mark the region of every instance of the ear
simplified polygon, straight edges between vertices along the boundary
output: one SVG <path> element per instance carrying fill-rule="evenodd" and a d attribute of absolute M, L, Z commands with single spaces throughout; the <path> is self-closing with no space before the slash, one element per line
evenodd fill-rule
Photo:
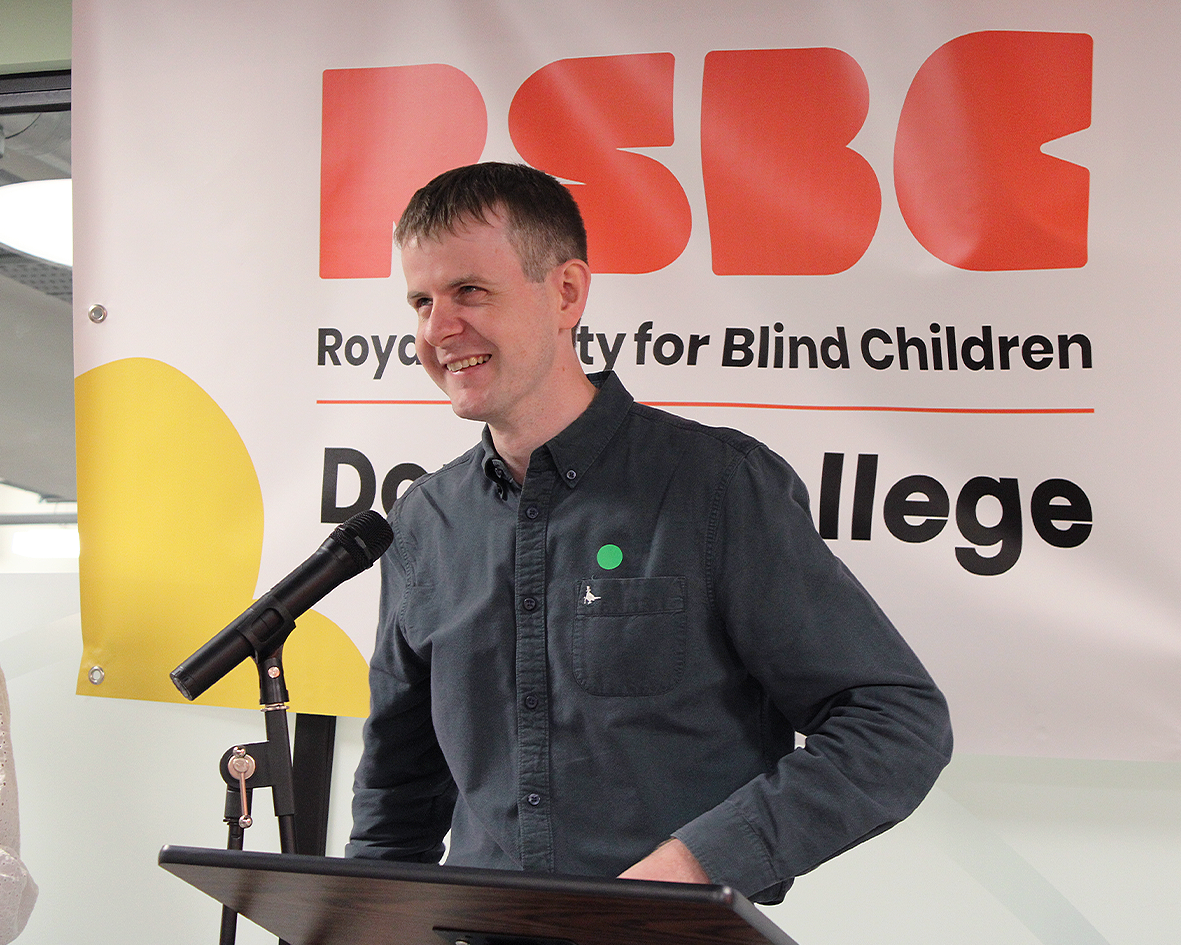
<path fill-rule="evenodd" d="M 587 301 L 591 276 L 590 268 L 583 260 L 573 259 L 554 269 L 553 275 L 558 293 L 561 319 L 560 329 L 572 329 L 582 317 Z"/>

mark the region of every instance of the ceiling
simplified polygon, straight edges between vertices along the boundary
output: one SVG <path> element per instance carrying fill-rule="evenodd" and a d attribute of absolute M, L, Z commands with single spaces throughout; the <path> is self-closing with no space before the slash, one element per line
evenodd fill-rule
<path fill-rule="evenodd" d="M 28 257 L 0 245 L 0 481 L 52 498 L 73 500 L 76 496 L 73 396 L 72 325 L 72 270 Z M 71 177 L 70 116 L 69 110 L 16 112 L 0 110 L 0 126 L 3 130 L 0 158 L 0 186 L 19 181 Z"/>

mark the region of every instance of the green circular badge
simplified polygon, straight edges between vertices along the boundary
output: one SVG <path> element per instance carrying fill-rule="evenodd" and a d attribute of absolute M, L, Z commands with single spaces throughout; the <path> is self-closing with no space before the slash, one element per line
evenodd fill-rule
<path fill-rule="evenodd" d="M 611 544 L 606 544 L 599 549 L 597 553 L 597 561 L 600 567 L 606 570 L 612 570 L 618 567 L 622 563 L 623 557 L 623 552 L 617 545 Z"/>

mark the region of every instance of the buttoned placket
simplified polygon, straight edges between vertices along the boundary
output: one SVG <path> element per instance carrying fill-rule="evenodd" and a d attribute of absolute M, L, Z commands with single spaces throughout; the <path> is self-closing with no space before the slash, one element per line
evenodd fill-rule
<path fill-rule="evenodd" d="M 524 870 L 552 872 L 554 866 L 550 796 L 548 678 L 546 628 L 546 537 L 552 493 L 557 480 L 556 473 L 546 457 L 539 450 L 530 465 L 519 500 L 516 533 L 515 579 L 516 607 L 516 678 L 519 767 L 518 772 L 518 801 L 521 865 Z"/>

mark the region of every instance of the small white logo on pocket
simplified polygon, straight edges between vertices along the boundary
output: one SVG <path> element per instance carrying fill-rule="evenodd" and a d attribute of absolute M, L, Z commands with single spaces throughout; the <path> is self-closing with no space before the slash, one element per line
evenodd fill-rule
<path fill-rule="evenodd" d="M 587 604 L 591 604 L 601 599 L 599 596 L 594 595 L 589 584 L 587 584 L 586 593 L 583 599 L 583 603 Z"/>

